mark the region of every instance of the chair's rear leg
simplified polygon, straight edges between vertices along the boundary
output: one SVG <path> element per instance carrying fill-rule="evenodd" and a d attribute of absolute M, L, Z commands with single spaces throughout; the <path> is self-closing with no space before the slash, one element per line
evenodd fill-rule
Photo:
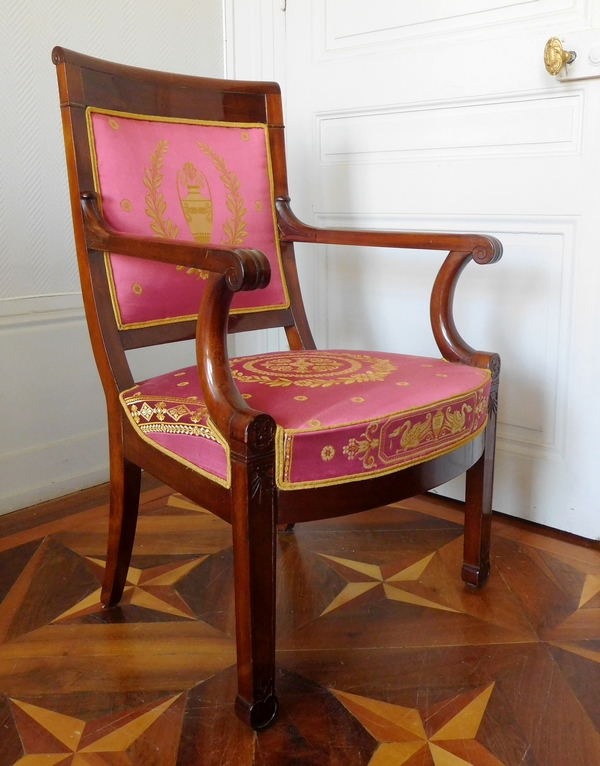
<path fill-rule="evenodd" d="M 497 391 L 497 375 L 490 394 L 488 413 L 488 422 L 486 427 L 484 452 L 478 461 L 466 473 L 466 492 L 464 538 L 464 558 L 462 570 L 462 579 L 471 586 L 480 587 L 484 585 L 490 575 L 490 548 L 492 509 L 492 500 L 496 431 Z"/>
<path fill-rule="evenodd" d="M 295 525 L 295 523 L 291 523 L 287 524 L 280 524 L 276 527 L 280 533 L 288 534 L 292 533 Z"/>
<path fill-rule="evenodd" d="M 233 532 L 238 691 L 235 708 L 240 719 L 257 730 L 270 724 L 277 712 L 277 701 L 274 691 L 275 660 L 276 522 L 272 457 L 271 461 L 254 464 L 233 463 L 234 479 L 234 501 L 232 521 Z"/>
<path fill-rule="evenodd" d="M 106 606 L 114 606 L 121 600 L 132 553 L 138 513 L 141 481 L 141 468 L 122 457 L 121 445 L 116 449 L 111 449 L 110 474 L 110 509 L 109 532 L 106 566 L 101 597 L 102 603 Z"/>

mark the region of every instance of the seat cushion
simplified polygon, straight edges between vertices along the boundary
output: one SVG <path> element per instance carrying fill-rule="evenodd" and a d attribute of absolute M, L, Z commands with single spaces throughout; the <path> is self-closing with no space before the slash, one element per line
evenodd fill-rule
<path fill-rule="evenodd" d="M 296 489 L 341 483 L 381 475 L 437 457 L 467 443 L 485 428 L 490 384 L 490 371 L 431 358 L 360 351 L 318 351 L 310 350 L 267 354 L 231 359 L 231 371 L 242 396 L 253 409 L 269 413 L 277 422 L 276 451 L 276 482 L 281 489 Z M 230 484 L 229 454 L 226 442 L 210 422 L 199 383 L 197 368 L 193 366 L 147 380 L 122 393 L 121 401 L 129 418 L 143 438 L 226 487 Z"/>

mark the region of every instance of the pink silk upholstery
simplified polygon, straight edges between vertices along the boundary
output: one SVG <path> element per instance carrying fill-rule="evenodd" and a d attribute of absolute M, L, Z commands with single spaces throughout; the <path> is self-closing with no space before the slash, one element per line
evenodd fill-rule
<path fill-rule="evenodd" d="M 270 284 L 265 290 L 237 293 L 233 301 L 232 313 L 287 307 L 289 302 L 283 279 L 275 225 L 271 169 L 266 126 L 258 126 L 160 120 L 91 109 L 87 110 L 89 134 L 95 163 L 95 181 L 104 216 L 109 224 L 120 232 L 164 238 L 260 249 L 270 261 L 272 273 Z M 120 328 L 130 328 L 194 318 L 197 314 L 206 272 L 182 269 L 169 264 L 148 262 L 112 253 L 106 260 L 116 316 Z"/>
<path fill-rule="evenodd" d="M 282 490 L 341 483 L 388 473 L 444 454 L 470 441 L 486 426 L 490 371 L 428 358 L 374 352 L 310 350 L 268 354 L 231 359 L 232 373 L 241 394 L 252 408 L 271 414 L 277 423 L 276 482 Z M 230 481 L 229 458 L 225 443 L 209 422 L 195 366 L 144 381 L 120 396 L 129 419 L 142 434 L 172 455 L 227 487 Z"/>

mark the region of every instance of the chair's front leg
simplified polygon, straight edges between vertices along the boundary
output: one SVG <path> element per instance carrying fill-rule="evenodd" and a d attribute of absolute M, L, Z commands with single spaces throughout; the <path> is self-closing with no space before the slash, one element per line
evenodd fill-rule
<path fill-rule="evenodd" d="M 480 587 L 484 585 L 490 575 L 490 551 L 493 481 L 495 453 L 496 429 L 500 360 L 497 355 L 492 355 L 489 362 L 489 367 L 492 373 L 492 382 L 488 406 L 488 420 L 485 433 L 484 452 L 477 462 L 466 473 L 466 492 L 464 538 L 464 558 L 462 570 L 462 579 L 471 586 Z"/>
<path fill-rule="evenodd" d="M 255 729 L 263 728 L 273 721 L 277 708 L 277 701 L 274 692 L 275 656 L 276 531 L 276 505 L 274 475 L 274 455 L 271 451 L 267 456 L 237 462 L 235 455 L 232 462 L 233 511 L 232 520 L 233 534 L 238 690 L 235 708 L 240 719 Z"/>

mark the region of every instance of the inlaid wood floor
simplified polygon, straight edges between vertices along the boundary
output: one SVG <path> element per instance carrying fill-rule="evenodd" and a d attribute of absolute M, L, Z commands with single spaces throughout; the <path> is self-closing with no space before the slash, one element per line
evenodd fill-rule
<path fill-rule="evenodd" d="M 600 762 L 600 550 L 504 520 L 494 522 L 492 579 L 480 593 L 466 590 L 460 582 L 462 516 L 453 505 L 424 498 L 342 519 L 296 526 L 295 533 L 279 536 L 278 689 L 281 710 L 274 726 L 256 736 L 234 716 L 235 670 L 231 537 L 228 525 L 157 484 L 144 492 L 134 558 L 122 606 L 104 611 L 99 605 L 108 508 L 92 493 L 0 518 L 0 765 L 147 766 L 326 766 L 597 766 Z"/>

